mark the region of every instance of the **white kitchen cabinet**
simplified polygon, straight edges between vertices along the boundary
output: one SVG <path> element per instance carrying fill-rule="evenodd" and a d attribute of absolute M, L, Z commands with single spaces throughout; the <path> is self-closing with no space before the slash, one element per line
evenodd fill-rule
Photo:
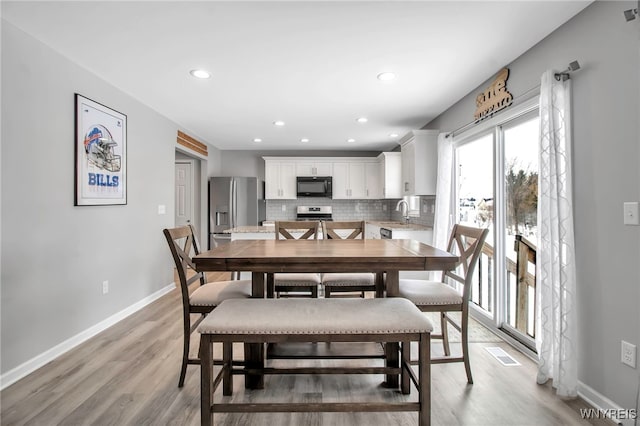
<path fill-rule="evenodd" d="M 367 198 L 366 193 L 366 185 L 365 162 L 360 161 L 358 162 L 339 162 L 333 163 L 333 199 L 363 199 Z"/>
<path fill-rule="evenodd" d="M 332 162 L 321 162 L 310 160 L 296 160 L 296 176 L 332 176 Z"/>
<path fill-rule="evenodd" d="M 297 199 L 296 182 L 296 165 L 294 161 L 287 162 L 265 161 L 265 199 Z"/>
<path fill-rule="evenodd" d="M 379 163 L 381 192 L 378 198 L 393 199 L 397 199 L 402 198 L 403 194 L 402 187 L 402 154 L 399 152 L 382 152 L 377 158 Z"/>
<path fill-rule="evenodd" d="M 383 193 L 381 183 L 381 168 L 379 162 L 365 162 L 365 190 L 367 199 L 379 199 L 383 198 Z"/>
<path fill-rule="evenodd" d="M 437 139 L 439 132 L 438 130 L 413 130 L 403 137 L 401 141 L 402 175 L 402 195 L 435 195 L 436 191 L 437 161 Z"/>

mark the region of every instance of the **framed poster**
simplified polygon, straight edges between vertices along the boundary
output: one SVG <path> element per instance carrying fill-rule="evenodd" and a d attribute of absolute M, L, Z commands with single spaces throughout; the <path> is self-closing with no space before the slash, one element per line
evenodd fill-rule
<path fill-rule="evenodd" d="M 75 93 L 75 120 L 76 124 L 75 135 L 75 206 L 108 205 L 123 205 L 127 203 L 126 172 L 127 124 L 127 117 L 123 114 Z"/>

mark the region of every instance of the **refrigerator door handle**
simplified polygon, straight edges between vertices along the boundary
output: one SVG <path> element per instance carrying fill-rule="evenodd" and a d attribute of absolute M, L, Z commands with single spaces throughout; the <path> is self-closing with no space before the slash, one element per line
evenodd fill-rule
<path fill-rule="evenodd" d="M 229 225 L 232 229 L 234 226 L 234 194 L 233 190 L 234 186 L 233 177 L 230 181 L 229 188 Z"/>
<path fill-rule="evenodd" d="M 234 178 L 233 181 L 233 191 L 232 195 L 233 201 L 233 226 L 231 227 L 236 228 L 237 226 L 237 196 L 238 198 L 237 190 L 237 182 Z"/>

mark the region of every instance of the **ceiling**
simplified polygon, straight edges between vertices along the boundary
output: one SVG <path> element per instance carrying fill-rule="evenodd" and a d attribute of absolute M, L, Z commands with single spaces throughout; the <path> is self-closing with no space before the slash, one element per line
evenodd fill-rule
<path fill-rule="evenodd" d="M 2 1 L 3 18 L 183 127 L 188 133 L 221 149 L 389 150 L 396 146 L 397 140 L 411 129 L 419 129 L 588 5 L 590 1 L 509 1 L 437 1 L 315 2 L 311 1 L 207 2 L 164 1 L 120 2 L 74 1 L 70 2 Z M 197 80 L 188 71 L 201 67 L 213 73 L 211 79 Z M 395 72 L 397 79 L 385 83 L 375 77 L 384 71 Z M 286 122 L 282 128 L 272 125 L 277 119 Z M 358 117 L 368 117 L 368 123 L 355 122 Z"/>

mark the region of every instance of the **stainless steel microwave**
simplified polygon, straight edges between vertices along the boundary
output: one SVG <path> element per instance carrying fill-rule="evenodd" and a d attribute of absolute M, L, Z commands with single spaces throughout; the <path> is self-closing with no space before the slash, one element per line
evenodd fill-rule
<path fill-rule="evenodd" d="M 332 198 L 332 177 L 328 176 L 329 177 L 297 177 L 297 197 L 309 197 Z"/>

